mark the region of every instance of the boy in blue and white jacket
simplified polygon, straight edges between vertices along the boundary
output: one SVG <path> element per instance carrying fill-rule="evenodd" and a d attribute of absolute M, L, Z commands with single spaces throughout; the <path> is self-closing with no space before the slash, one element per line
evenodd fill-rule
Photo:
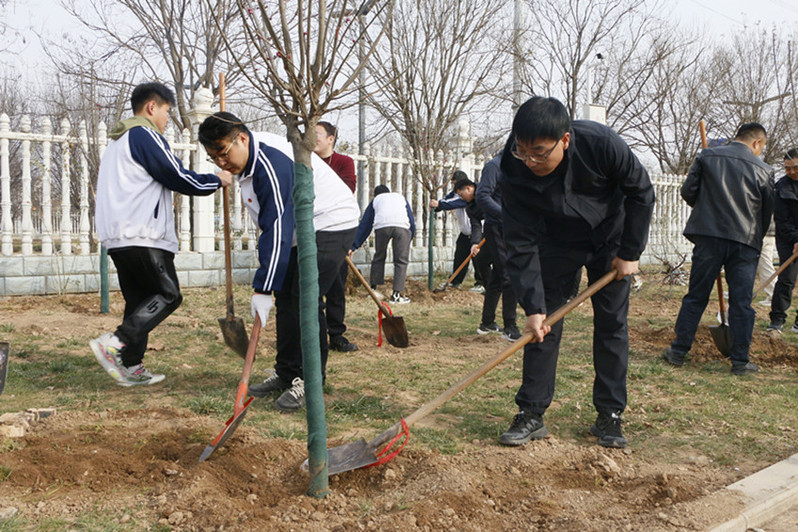
<path fill-rule="evenodd" d="M 199 126 L 199 139 L 211 158 L 218 166 L 238 176 L 244 203 L 262 231 L 258 244 L 260 266 L 253 281 L 252 314 L 265 324 L 275 301 L 277 344 L 275 372 L 263 382 L 249 387 L 249 395 L 261 397 L 277 392 L 283 392 L 274 404 L 282 412 L 292 412 L 304 407 L 304 383 L 299 318 L 299 278 L 292 195 L 294 179 L 293 150 L 285 138 L 269 133 L 251 132 L 235 114 L 219 112 L 212 115 Z M 332 169 L 315 154 L 311 154 L 315 195 L 313 220 L 316 238 L 320 296 L 326 294 L 339 272 L 356 231 L 359 209 L 351 191 Z M 328 351 L 326 318 L 319 298 L 319 315 L 322 373 L 324 376 Z"/>
<path fill-rule="evenodd" d="M 182 163 L 172 152 L 163 134 L 169 121 L 169 111 L 175 100 L 171 90 L 161 83 L 148 83 L 137 86 L 132 93 L 131 102 L 134 117 L 118 122 L 109 134 L 111 140 L 104 151 L 98 174 L 95 221 L 99 237 L 116 266 L 119 283 L 125 301 L 124 320 L 113 334 L 107 333 L 89 342 L 98 363 L 122 386 L 147 385 L 163 381 L 165 375 L 151 374 L 141 363 L 147 347 L 148 333 L 176 309 L 182 301 L 174 265 L 174 256 L 178 249 L 172 205 L 172 190 L 188 195 L 209 195 L 232 182 L 232 174 L 223 171 L 218 175 L 196 173 L 183 167 Z"/>

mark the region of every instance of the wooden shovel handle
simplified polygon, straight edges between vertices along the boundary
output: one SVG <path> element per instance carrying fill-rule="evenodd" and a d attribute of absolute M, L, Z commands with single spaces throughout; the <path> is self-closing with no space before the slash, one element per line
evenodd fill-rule
<path fill-rule="evenodd" d="M 261 327 L 260 317 L 257 315 L 254 321 L 246 355 L 243 369 L 237 392 L 234 408 L 234 415 L 237 415 L 240 411 L 244 409 L 248 390 L 248 385 L 256 353 Z"/>
<path fill-rule="evenodd" d="M 470 385 L 533 339 L 533 334 L 527 333 L 477 368 L 443 393 L 428 402 L 405 418 L 405 423 L 409 426 L 426 416 L 455 395 Z M 568 302 L 546 318 L 543 324 L 549 326 L 557 322 L 587 299 L 612 281 L 617 275 L 617 270 L 613 269 L 587 288 L 575 298 Z M 377 448 L 386 443 L 403 429 L 400 421 L 370 441 L 369 446 L 373 448 Z"/>
<path fill-rule="evenodd" d="M 362 284 L 367 290 L 369 294 L 385 317 L 389 317 L 393 315 L 380 299 L 379 299 L 366 280 L 357 268 L 349 256 L 347 255 L 345 259 L 350 269 L 356 276 Z"/>
<path fill-rule="evenodd" d="M 767 286 L 780 274 L 794 261 L 798 258 L 798 253 L 794 253 L 764 282 L 753 292 L 752 299 L 754 299 L 757 295 L 757 294 Z"/>
<path fill-rule="evenodd" d="M 234 303 L 232 285 L 232 264 L 231 253 L 230 230 L 230 213 L 229 196 L 227 188 L 222 188 L 221 192 L 223 203 L 224 237 L 225 269 L 226 299 L 227 315 L 228 320 L 234 319 Z M 220 72 L 219 79 L 220 110 L 225 111 L 225 74 Z"/>
<path fill-rule="evenodd" d="M 470 252 L 467 257 L 462 263 L 454 272 L 446 282 L 445 286 L 451 285 L 451 283 L 468 263 L 472 259 L 472 255 Z M 483 239 L 476 245 L 479 250 L 485 242 L 485 238 L 481 238 Z"/>

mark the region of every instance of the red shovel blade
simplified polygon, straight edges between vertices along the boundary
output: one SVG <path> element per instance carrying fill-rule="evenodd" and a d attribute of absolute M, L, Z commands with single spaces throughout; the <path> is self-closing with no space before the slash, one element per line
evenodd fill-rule
<path fill-rule="evenodd" d="M 246 402 L 242 409 L 229 418 L 224 429 L 205 449 L 199 458 L 199 462 L 203 462 L 205 460 L 218 448 L 222 446 L 235 431 L 245 416 L 248 407 L 254 398 L 255 397 L 250 397 Z"/>

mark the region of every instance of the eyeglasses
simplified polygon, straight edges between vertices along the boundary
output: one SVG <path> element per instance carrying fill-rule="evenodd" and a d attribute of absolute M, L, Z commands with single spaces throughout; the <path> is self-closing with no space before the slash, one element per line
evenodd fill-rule
<path fill-rule="evenodd" d="M 210 155 L 206 157 L 206 161 L 216 164 L 221 161 L 227 160 L 229 152 L 234 144 L 238 142 L 239 138 L 237 136 L 228 146 L 224 151 L 214 156 Z"/>
<path fill-rule="evenodd" d="M 540 164 L 545 162 L 559 144 L 561 140 L 557 140 L 553 146 L 546 153 L 539 155 L 522 155 L 517 152 L 517 146 L 514 140 L 513 144 L 510 150 L 511 154 L 516 158 L 526 163 L 528 162 L 536 164 Z"/>

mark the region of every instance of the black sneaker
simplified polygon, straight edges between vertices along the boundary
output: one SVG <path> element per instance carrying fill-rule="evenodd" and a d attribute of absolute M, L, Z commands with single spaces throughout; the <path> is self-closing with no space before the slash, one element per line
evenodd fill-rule
<path fill-rule="evenodd" d="M 541 439 L 548 435 L 548 431 L 542 421 L 542 415 L 521 411 L 514 416 L 510 427 L 500 436 L 499 441 L 501 444 L 509 446 L 517 446 L 525 444 L 534 439 Z"/>
<path fill-rule="evenodd" d="M 508 341 L 513 341 L 517 340 L 522 336 L 519 330 L 516 325 L 511 325 L 513 326 L 506 327 L 503 332 L 502 338 Z"/>
<path fill-rule="evenodd" d="M 661 358 L 671 365 L 678 367 L 682 367 L 685 361 L 686 354 L 680 353 L 669 347 L 665 350 L 661 356 Z"/>
<path fill-rule="evenodd" d="M 590 433 L 594 436 L 598 437 L 598 444 L 604 447 L 615 448 L 625 448 L 627 444 L 626 438 L 622 435 L 621 428 L 622 421 L 620 412 L 613 412 L 607 413 L 603 412 L 599 412 L 595 423 L 589 429 Z"/>
<path fill-rule="evenodd" d="M 275 402 L 275 406 L 280 412 L 287 413 L 295 412 L 305 406 L 305 394 L 303 378 L 297 377 L 293 379 L 290 388 L 285 391 Z"/>
<path fill-rule="evenodd" d="M 347 339 L 343 336 L 338 336 L 330 340 L 329 347 L 330 349 L 341 352 L 352 352 L 358 350 L 358 346 Z"/>
<path fill-rule="evenodd" d="M 273 371 L 272 374 L 261 383 L 253 385 L 248 387 L 248 395 L 256 397 L 264 397 L 278 391 L 282 391 L 289 388 L 290 384 L 283 379 Z"/>
<path fill-rule="evenodd" d="M 759 372 L 759 366 L 753 363 L 749 362 L 745 364 L 733 365 L 731 369 L 731 373 L 738 376 L 751 375 Z"/>
<path fill-rule="evenodd" d="M 492 333 L 501 333 L 502 331 L 497 324 L 494 322 L 490 324 L 480 324 L 477 330 L 477 334 L 484 335 Z"/>
<path fill-rule="evenodd" d="M 781 333 L 783 328 L 784 323 L 779 323 L 771 322 L 767 327 L 766 331 L 769 332 L 774 331 L 778 333 Z"/>

